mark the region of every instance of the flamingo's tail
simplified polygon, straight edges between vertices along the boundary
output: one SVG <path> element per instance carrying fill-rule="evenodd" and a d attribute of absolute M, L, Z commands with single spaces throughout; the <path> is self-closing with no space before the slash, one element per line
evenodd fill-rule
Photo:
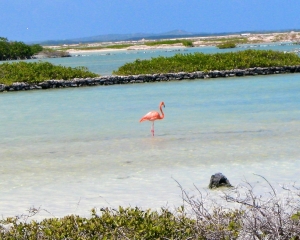
<path fill-rule="evenodd" d="M 140 122 L 142 122 L 146 120 L 143 116 L 139 121 Z"/>

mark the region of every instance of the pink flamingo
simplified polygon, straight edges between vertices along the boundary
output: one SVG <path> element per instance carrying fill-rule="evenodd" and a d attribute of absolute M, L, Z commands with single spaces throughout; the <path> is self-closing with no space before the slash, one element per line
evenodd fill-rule
<path fill-rule="evenodd" d="M 157 111 L 151 111 L 144 116 L 140 119 L 140 122 L 146 121 L 147 120 L 152 122 L 151 133 L 152 131 L 152 136 L 154 136 L 154 121 L 156 120 L 160 120 L 164 118 L 164 114 L 162 110 L 162 106 L 164 106 L 165 108 L 165 106 L 164 102 L 161 102 L 159 106 L 161 112 L 161 116 Z"/>

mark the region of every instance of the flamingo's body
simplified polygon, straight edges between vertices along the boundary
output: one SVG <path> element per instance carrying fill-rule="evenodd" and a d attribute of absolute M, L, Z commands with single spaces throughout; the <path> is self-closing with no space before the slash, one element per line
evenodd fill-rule
<path fill-rule="evenodd" d="M 165 106 L 164 102 L 161 102 L 159 106 L 159 107 L 161 114 L 161 116 L 159 112 L 155 111 L 151 111 L 144 116 L 140 119 L 140 122 L 146 121 L 147 120 L 152 122 L 151 133 L 152 131 L 152 136 L 154 136 L 154 121 L 156 120 L 160 120 L 164 118 L 164 114 L 162 110 L 162 106 L 164 106 L 165 108 Z"/>

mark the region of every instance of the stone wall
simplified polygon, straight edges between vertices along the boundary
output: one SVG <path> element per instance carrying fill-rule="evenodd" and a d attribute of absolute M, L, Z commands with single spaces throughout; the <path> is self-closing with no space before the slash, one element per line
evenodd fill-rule
<path fill-rule="evenodd" d="M 264 68 L 260 67 L 245 69 L 239 69 L 219 71 L 218 70 L 206 72 L 199 71 L 190 73 L 184 72 L 175 73 L 155 74 L 147 74 L 124 76 L 104 76 L 93 78 L 86 78 L 84 79 L 78 78 L 71 80 L 47 80 L 43 82 L 35 84 L 19 82 L 8 85 L 0 84 L 0 92 L 11 91 L 33 90 L 44 89 L 59 88 L 78 87 L 87 86 L 104 85 L 125 84 L 142 83 L 151 82 L 170 81 L 177 80 L 200 79 L 218 78 L 233 77 L 252 76 L 259 75 L 280 74 L 287 73 L 300 73 L 300 65 L 295 66 L 273 67 L 266 67 Z"/>

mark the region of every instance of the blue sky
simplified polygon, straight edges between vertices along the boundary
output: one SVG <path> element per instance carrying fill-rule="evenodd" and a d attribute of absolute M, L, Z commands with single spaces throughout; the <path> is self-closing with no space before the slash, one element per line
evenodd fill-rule
<path fill-rule="evenodd" d="M 65 0 L 0 0 L 0 36 L 13 40 L 27 42 L 49 40 L 59 40 L 93 36 L 105 34 L 146 33 L 160 33 L 178 29 L 199 33 L 209 33 L 268 30 L 300 29 L 300 0 L 294 0 L 187 0 Z"/>

